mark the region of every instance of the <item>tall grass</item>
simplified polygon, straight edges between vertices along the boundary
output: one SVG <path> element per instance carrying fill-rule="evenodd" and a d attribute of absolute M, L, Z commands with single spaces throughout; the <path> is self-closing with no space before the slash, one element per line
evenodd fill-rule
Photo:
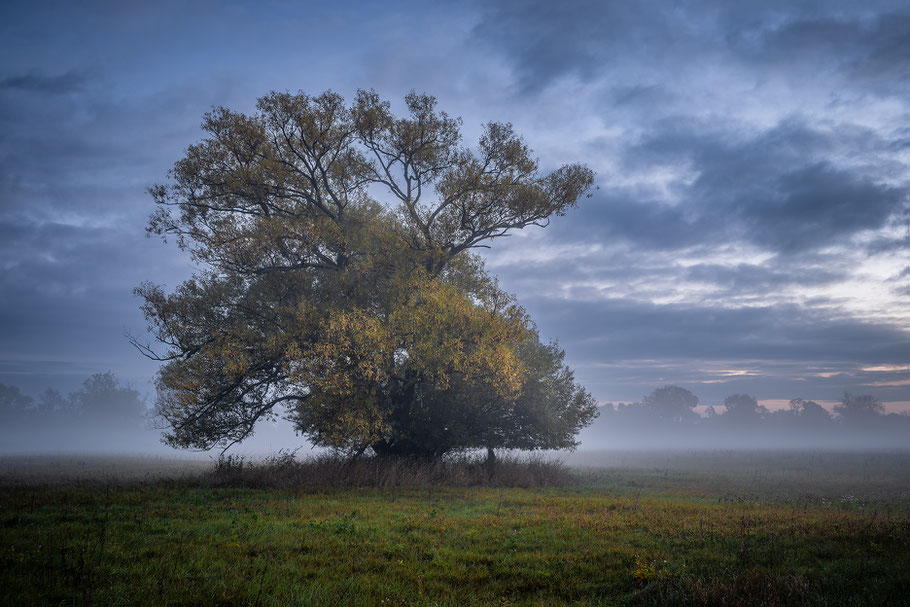
<path fill-rule="evenodd" d="M 431 464 L 402 460 L 347 461 L 326 456 L 300 460 L 285 454 L 263 462 L 226 458 L 203 473 L 141 481 L 132 475 L 119 481 L 80 479 L 63 482 L 0 482 L 0 605 L 338 605 L 488 606 L 703 605 L 821 606 L 910 605 L 910 509 L 900 456 L 879 463 L 879 470 L 894 470 L 880 479 L 873 474 L 837 478 L 826 459 L 806 460 L 819 481 L 810 483 L 801 473 L 782 486 L 776 478 L 746 470 L 742 479 L 727 457 L 718 454 L 713 473 L 674 472 L 670 466 L 610 470 L 600 483 L 580 472 L 574 487 L 530 488 L 555 479 L 539 471 L 567 470 L 555 462 L 501 457 L 491 475 L 481 457 L 460 456 Z M 528 489 L 493 487 L 508 482 L 528 483 Z M 477 486 L 439 486 L 458 482 Z"/>
<path fill-rule="evenodd" d="M 509 455 L 498 456 L 492 465 L 479 455 L 461 454 L 430 461 L 405 458 L 369 457 L 352 460 L 336 454 L 321 454 L 298 460 L 292 452 L 283 452 L 259 462 L 235 455 L 222 456 L 210 472 L 203 474 L 199 480 L 214 487 L 279 488 L 378 488 L 430 486 L 474 487 L 478 486 L 523 488 L 574 485 L 578 479 L 562 461 L 532 455 L 524 457 Z"/>

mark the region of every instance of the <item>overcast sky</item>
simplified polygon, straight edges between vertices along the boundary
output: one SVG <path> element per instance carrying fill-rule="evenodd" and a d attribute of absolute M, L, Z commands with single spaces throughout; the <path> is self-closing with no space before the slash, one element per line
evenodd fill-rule
<path fill-rule="evenodd" d="M 215 104 L 252 112 L 256 98 L 273 89 L 317 93 L 331 88 L 350 98 L 357 88 L 373 88 L 397 107 L 411 88 L 437 96 L 441 108 L 462 117 L 468 143 L 487 120 L 511 121 L 546 167 L 582 161 L 597 171 L 597 192 L 564 218 L 498 242 L 486 254 L 489 268 L 528 309 L 545 338 L 559 338 L 578 377 L 600 401 L 632 401 L 667 383 L 684 385 L 709 405 L 734 392 L 748 392 L 763 400 L 837 400 L 845 390 L 871 394 L 891 403 L 910 401 L 910 9 L 906 2 L 832 1 L 518 2 L 463 3 L 389 2 L 346 3 L 256 2 L 3 2 L 0 17 L 0 379 L 35 395 L 47 386 L 71 391 L 90 373 L 109 370 L 146 392 L 156 368 L 128 345 L 123 331 L 144 332 L 145 324 L 131 289 L 147 279 L 173 288 L 193 271 L 173 245 L 145 237 L 144 226 L 153 206 L 145 188 L 161 181 L 186 147 L 200 138 L 201 115 Z"/>

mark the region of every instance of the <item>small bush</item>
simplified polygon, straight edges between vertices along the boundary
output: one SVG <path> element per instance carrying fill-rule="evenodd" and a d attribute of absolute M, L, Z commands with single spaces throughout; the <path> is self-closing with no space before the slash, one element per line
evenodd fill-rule
<path fill-rule="evenodd" d="M 353 460 L 338 454 L 322 454 L 298 460 L 293 452 L 280 452 L 260 462 L 255 462 L 236 455 L 221 456 L 211 472 L 203 475 L 202 480 L 219 487 L 282 488 L 304 487 L 313 488 L 344 488 L 417 486 L 440 485 L 464 487 L 470 486 L 518 487 L 562 486 L 576 484 L 576 479 L 567 466 L 559 461 L 536 456 L 523 457 L 507 455 L 497 457 L 494 466 L 490 466 L 482 456 L 464 454 L 431 461 L 388 457 L 366 457 Z"/>

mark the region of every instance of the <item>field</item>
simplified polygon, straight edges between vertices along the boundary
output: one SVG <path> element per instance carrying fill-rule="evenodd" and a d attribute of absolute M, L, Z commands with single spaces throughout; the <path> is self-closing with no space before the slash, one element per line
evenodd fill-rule
<path fill-rule="evenodd" d="M 74 466 L 39 458 L 0 460 L 0 600 L 11 605 L 738 605 L 910 605 L 910 453 L 793 453 L 594 453 L 573 455 L 574 484 L 556 487 L 453 486 L 258 488 L 222 486 L 198 463 L 128 461 L 118 467 L 89 458 Z"/>

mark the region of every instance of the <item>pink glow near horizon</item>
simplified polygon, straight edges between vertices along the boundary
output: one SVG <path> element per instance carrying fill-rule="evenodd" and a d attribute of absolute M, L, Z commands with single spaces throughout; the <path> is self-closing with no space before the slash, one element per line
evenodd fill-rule
<path fill-rule="evenodd" d="M 896 401 L 894 402 L 883 402 L 886 413 L 910 414 L 910 401 Z M 765 399 L 757 402 L 771 411 L 784 410 L 789 409 L 789 399 Z M 833 412 L 833 408 L 838 405 L 841 401 L 832 401 L 816 400 L 815 402 L 822 406 L 830 412 Z M 694 410 L 700 415 L 704 416 L 707 409 L 710 404 L 696 406 Z M 723 410 L 723 405 L 713 405 L 716 409 Z"/>

